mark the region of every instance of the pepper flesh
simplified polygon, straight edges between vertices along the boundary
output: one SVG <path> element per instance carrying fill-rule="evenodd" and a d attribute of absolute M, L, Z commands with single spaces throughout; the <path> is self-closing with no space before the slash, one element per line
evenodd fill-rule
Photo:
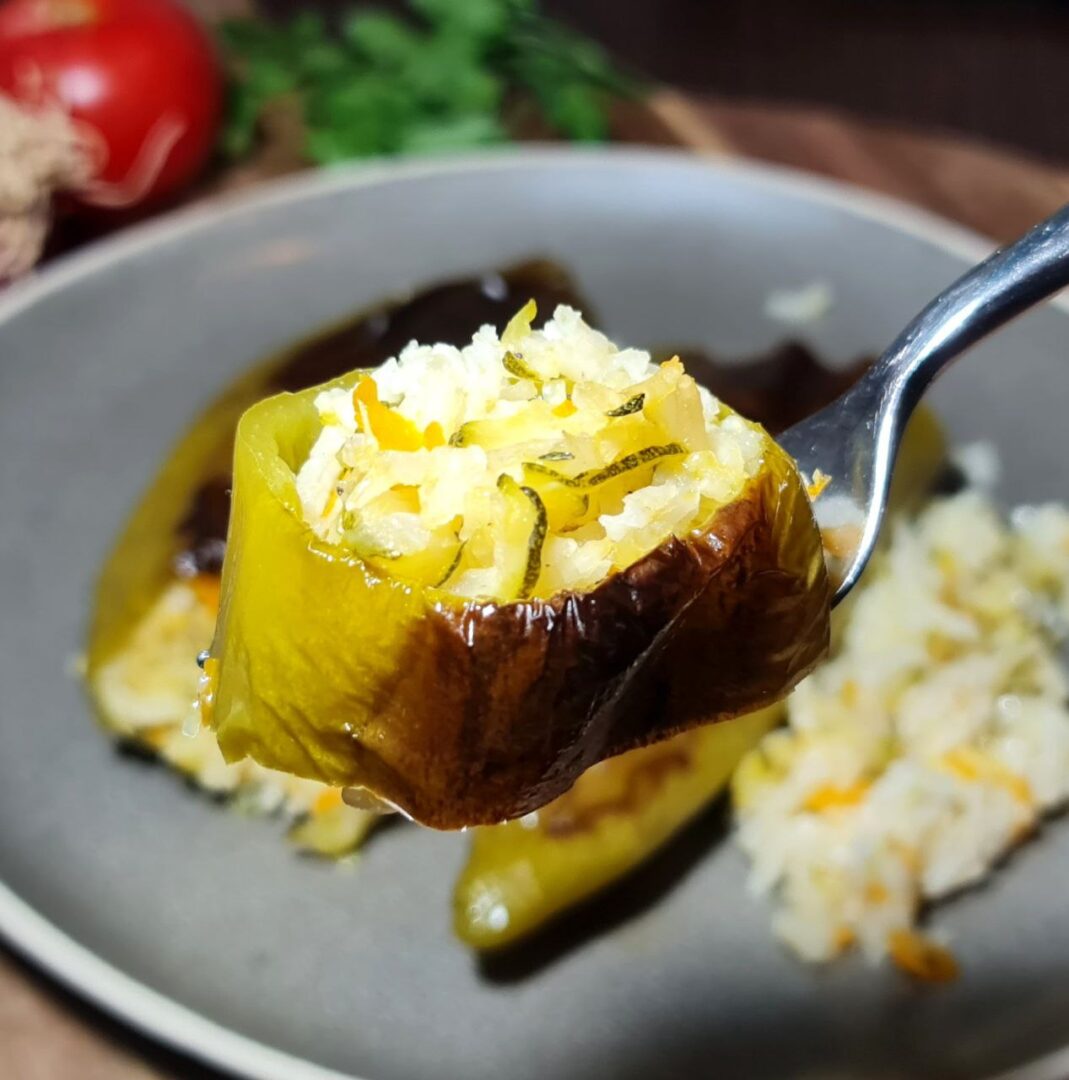
<path fill-rule="evenodd" d="M 723 789 L 734 767 L 755 742 L 782 719 L 782 707 L 775 705 L 729 722 L 697 728 L 655 745 L 634 750 L 591 767 L 565 795 L 527 817 L 501 825 L 474 830 L 470 857 L 456 884 L 454 895 L 454 931 L 463 942 L 483 951 L 509 945 L 637 867 L 704 808 Z"/>
<path fill-rule="evenodd" d="M 293 477 L 319 431 L 314 389 L 261 401 L 242 417 L 236 442 L 233 503 L 220 616 L 212 653 L 220 661 L 213 716 L 220 746 L 229 761 L 248 755 L 268 766 L 338 785 L 364 787 L 426 825 L 442 828 L 494 823 L 537 809 L 565 791 L 586 768 L 608 757 L 701 724 L 750 712 L 782 697 L 825 654 L 828 638 L 828 589 L 819 537 L 804 488 L 792 461 L 765 435 L 764 465 L 737 500 L 684 538 L 670 537 L 650 554 L 586 592 L 501 604 L 461 600 L 445 590 L 396 581 L 343 549 L 319 541 L 302 520 Z M 332 385 L 355 388 L 364 373 L 355 372 Z"/>
<path fill-rule="evenodd" d="M 212 402 L 174 447 L 146 491 L 103 566 L 94 599 L 87 651 L 87 686 L 102 724 L 125 739 L 162 754 L 167 762 L 211 789 L 229 790 L 234 775 L 222 776 L 215 762 L 213 739 L 183 737 L 180 726 L 197 684 L 196 655 L 210 643 L 219 603 L 219 578 L 229 515 L 234 433 L 239 418 L 248 406 L 282 389 L 301 389 L 333 378 L 356 366 L 368 368 L 394 355 L 412 338 L 465 343 L 484 323 L 500 321 L 530 296 L 550 311 L 558 303 L 587 307 L 564 271 L 548 263 L 529 263 L 472 278 L 444 283 L 406 299 L 390 301 L 318 333 L 255 365 Z M 343 805 L 324 809 L 317 802 L 315 810 L 290 833 L 299 847 L 334 857 L 352 849 L 373 819 Z M 430 550 L 387 564 L 386 572 L 442 582 L 458 565 L 460 549 Z M 169 608 L 162 622 L 157 611 L 175 587 L 196 595 L 197 604 L 187 613 Z M 421 434 L 428 450 L 447 441 L 440 427 L 432 423 Z M 146 701 L 159 717 L 160 725 L 141 725 L 139 710 Z M 161 701 L 172 706 L 170 714 L 160 715 Z M 255 781 L 242 779 L 242 793 Z M 328 789 L 339 800 L 340 789 Z"/>

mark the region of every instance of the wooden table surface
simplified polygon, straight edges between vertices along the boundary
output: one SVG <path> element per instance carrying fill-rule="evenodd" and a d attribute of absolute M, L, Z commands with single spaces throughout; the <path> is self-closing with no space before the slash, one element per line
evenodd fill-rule
<path fill-rule="evenodd" d="M 1062 169 L 991 147 L 941 137 L 867 125 L 843 116 L 811 110 L 705 102 L 696 105 L 672 94 L 662 94 L 656 102 L 657 123 L 648 132 L 653 141 L 685 143 L 703 151 L 752 157 L 794 166 L 852 182 L 916 203 L 1000 240 L 1010 239 L 1069 199 L 1069 165 Z M 207 1080 L 216 1075 L 135 1035 L 60 989 L 9 953 L 0 951 L 0 1078 L 15 1080 L 156 1080 L 197 1077 Z"/>

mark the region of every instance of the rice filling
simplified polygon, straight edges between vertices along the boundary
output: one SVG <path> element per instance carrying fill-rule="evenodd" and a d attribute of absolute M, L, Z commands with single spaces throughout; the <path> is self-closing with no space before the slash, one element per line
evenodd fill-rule
<path fill-rule="evenodd" d="M 351 386 L 327 388 L 315 400 L 322 428 L 296 479 L 305 520 L 320 539 L 350 550 L 385 574 L 439 587 L 462 597 L 508 600 L 590 588 L 649 553 L 671 535 L 686 535 L 736 499 L 762 466 L 767 435 L 727 409 L 685 372 L 678 357 L 657 365 L 646 351 L 619 348 L 563 304 L 539 331 L 531 327 L 537 311 L 531 301 L 498 333 L 484 325 L 465 348 L 414 343 Z"/>

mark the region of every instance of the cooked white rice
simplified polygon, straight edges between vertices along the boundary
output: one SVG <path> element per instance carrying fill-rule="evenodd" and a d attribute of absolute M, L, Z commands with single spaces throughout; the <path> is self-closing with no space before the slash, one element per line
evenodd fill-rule
<path fill-rule="evenodd" d="M 114 732 L 147 747 L 205 791 L 234 798 L 241 808 L 257 813 L 280 813 L 289 818 L 308 820 L 294 835 L 299 844 L 327 854 L 342 854 L 358 845 L 375 817 L 344 805 L 338 789 L 261 766 L 248 757 L 232 764 L 225 762 L 213 732 L 201 727 L 195 703 L 200 672 L 195 658 L 211 641 L 217 613 L 217 585 L 214 579 L 176 580 L 167 586 L 133 630 L 124 646 L 94 674 L 93 686 L 102 714 Z"/>
<path fill-rule="evenodd" d="M 832 286 L 826 281 L 817 279 L 799 287 L 774 289 L 766 295 L 763 313 L 771 320 L 794 326 L 800 326 L 817 321 L 825 316 L 833 308 L 835 296 Z"/>
<path fill-rule="evenodd" d="M 742 763 L 734 781 L 739 843 L 752 860 L 751 890 L 774 900 L 774 932 L 806 961 L 827 961 L 855 944 L 873 961 L 888 953 L 911 973 L 936 979 L 953 975 L 953 958 L 913 929 L 924 904 L 982 880 L 1004 853 L 1034 831 L 1042 815 L 1069 799 L 1069 689 L 1059 650 L 1069 623 L 1069 510 L 1055 505 L 1020 509 L 1006 522 L 985 495 L 972 490 L 932 504 L 916 521 L 897 523 L 889 547 L 871 568 L 845 616 L 841 646 L 836 656 L 800 685 L 788 702 L 788 725 L 769 735 Z"/>
<path fill-rule="evenodd" d="M 762 432 L 727 411 L 685 372 L 678 358 L 656 365 L 646 351 L 619 348 L 564 304 L 539 331 L 530 327 L 535 310 L 532 302 L 500 334 L 487 324 L 466 347 L 412 343 L 353 388 L 325 389 L 315 400 L 323 427 L 296 480 L 305 519 L 321 538 L 349 547 L 368 561 L 400 576 L 407 560 L 422 556 L 419 576 L 460 596 L 512 599 L 499 552 L 516 547 L 516 538 L 504 535 L 508 521 L 506 479 L 543 500 L 549 519 L 532 595 L 547 596 L 565 589 L 589 589 L 614 571 L 632 564 L 672 534 L 684 535 L 723 505 L 732 502 L 761 467 L 765 448 Z M 546 479 L 550 474 L 567 483 L 597 474 L 614 479 L 583 486 L 582 497 Z M 623 468 L 623 462 L 653 450 L 659 453 L 647 466 Z M 553 493 L 580 501 L 573 508 L 552 505 Z M 441 551 L 438 564 L 426 555 Z"/>

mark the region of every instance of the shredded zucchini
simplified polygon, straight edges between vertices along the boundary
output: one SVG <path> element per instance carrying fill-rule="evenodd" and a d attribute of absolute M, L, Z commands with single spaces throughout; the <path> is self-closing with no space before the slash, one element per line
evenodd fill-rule
<path fill-rule="evenodd" d="M 609 480 L 661 458 L 686 454 L 686 450 L 679 442 L 656 446 L 647 446 L 636 452 L 627 454 L 603 468 L 585 471 L 573 477 L 569 477 L 538 462 L 528 462 L 524 464 L 524 469 L 547 476 L 565 486 L 573 488 L 593 488 Z"/>
<path fill-rule="evenodd" d="M 613 418 L 631 415 L 642 411 L 645 400 L 645 394 L 637 394 L 619 407 L 608 411 L 606 415 Z"/>
<path fill-rule="evenodd" d="M 538 387 L 542 387 L 543 381 L 540 375 L 524 363 L 521 355 L 507 350 L 502 360 L 503 367 L 512 375 L 520 379 L 531 381 Z"/>
<path fill-rule="evenodd" d="M 517 569 L 512 576 L 518 578 L 518 584 L 514 585 L 515 595 L 521 599 L 529 597 L 541 573 L 542 550 L 547 532 L 547 511 L 538 493 L 528 486 L 522 486 L 505 473 L 498 478 L 498 487 L 507 499 L 506 520 L 506 534 L 512 542 L 509 546 L 508 557 L 515 561 Z"/>
<path fill-rule="evenodd" d="M 315 399 L 323 429 L 296 479 L 305 520 L 321 538 L 347 548 L 385 574 L 442 589 L 454 595 L 507 601 L 589 588 L 649 552 L 670 535 L 690 531 L 739 494 L 760 467 L 767 437 L 701 390 L 676 358 L 656 365 L 640 350 L 620 350 L 563 305 L 541 331 L 532 328 L 538 311 L 530 302 L 515 315 L 499 338 L 485 326 L 465 349 L 413 344 L 379 369 L 330 386 Z"/>

